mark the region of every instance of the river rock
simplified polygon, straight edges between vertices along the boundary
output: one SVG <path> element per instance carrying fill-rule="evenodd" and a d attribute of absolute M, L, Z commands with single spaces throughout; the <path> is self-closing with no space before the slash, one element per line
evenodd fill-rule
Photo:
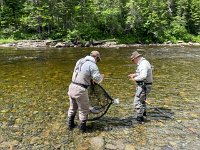
<path fill-rule="evenodd" d="M 60 42 L 56 44 L 55 47 L 58 48 L 65 47 L 65 44 L 64 44 Z"/>
<path fill-rule="evenodd" d="M 0 136 L 0 142 L 1 144 L 4 140 L 3 136 Z"/>
<path fill-rule="evenodd" d="M 85 44 L 85 47 L 89 47 L 91 44 L 90 40 L 89 42 L 88 40 Z"/>
<path fill-rule="evenodd" d="M 163 150 L 173 150 L 170 146 L 166 145 L 167 146 L 164 146 L 160 149 Z"/>
<path fill-rule="evenodd" d="M 110 145 L 109 143 L 105 145 L 105 148 L 108 149 L 112 150 L 116 150 L 117 148 L 115 145 L 111 144 Z"/>
<path fill-rule="evenodd" d="M 115 142 L 118 149 L 120 149 L 120 150 L 125 148 L 124 141 L 120 139 L 121 140 L 116 140 Z"/>
<path fill-rule="evenodd" d="M 76 150 L 90 150 L 90 144 L 87 140 L 85 143 L 81 143 L 81 144 L 77 146 Z M 95 150 L 96 150 L 96 149 L 95 148 Z"/>
<path fill-rule="evenodd" d="M 135 147 L 133 145 L 129 144 L 126 145 L 124 150 L 135 150 Z"/>
<path fill-rule="evenodd" d="M 2 148 L 3 149 L 7 149 L 14 150 L 15 146 L 19 145 L 18 144 L 18 141 L 15 140 L 10 142 L 9 141 L 7 142 L 2 142 L 0 145 L 0 150 Z"/>
<path fill-rule="evenodd" d="M 91 149 L 94 150 L 103 150 L 104 148 L 104 140 L 102 136 L 99 136 L 91 138 L 89 142 L 90 142 L 91 146 Z"/>
<path fill-rule="evenodd" d="M 32 137 L 31 141 L 30 142 L 31 145 L 36 144 L 37 142 L 37 144 L 41 143 L 41 138 L 39 137 Z"/>

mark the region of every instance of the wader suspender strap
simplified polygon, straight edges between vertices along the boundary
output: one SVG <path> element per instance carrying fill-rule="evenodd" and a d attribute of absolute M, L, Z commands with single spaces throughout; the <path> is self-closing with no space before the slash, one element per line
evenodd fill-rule
<path fill-rule="evenodd" d="M 82 65 L 88 60 L 85 60 L 82 58 L 79 63 L 79 65 L 78 63 L 76 69 L 75 67 L 76 76 L 75 74 L 75 79 L 73 80 L 76 80 L 76 78 L 78 75 L 78 74 L 81 70 Z M 78 83 L 74 81 L 72 81 L 72 83 L 80 86 L 86 89 L 90 86 L 89 85 L 85 85 L 80 83 Z"/>
<path fill-rule="evenodd" d="M 81 70 L 82 65 L 87 61 L 82 59 L 84 58 L 82 58 L 77 66 L 75 70 L 76 73 L 75 78 L 75 80 L 78 74 Z"/>
<path fill-rule="evenodd" d="M 144 88 L 145 97 L 145 101 L 147 97 L 146 93 L 147 95 L 147 89 L 145 84 L 142 88 Z"/>
<path fill-rule="evenodd" d="M 82 67 L 85 62 L 90 61 L 90 60 L 84 60 L 84 58 L 82 58 L 79 63 L 75 69 L 76 74 L 75 77 L 75 81 L 78 74 L 81 70 Z M 80 86 L 87 89 L 89 86 L 90 85 L 87 85 L 79 83 L 72 81 L 72 83 Z M 92 62 L 93 61 L 91 61 L 91 62 Z"/>
<path fill-rule="evenodd" d="M 139 98 L 143 92 L 145 94 L 145 98 L 146 100 L 146 95 L 147 91 L 146 93 L 147 90 L 146 85 L 143 85 L 141 86 L 142 90 L 138 96 Z M 138 86 L 140 86 L 139 84 Z"/>

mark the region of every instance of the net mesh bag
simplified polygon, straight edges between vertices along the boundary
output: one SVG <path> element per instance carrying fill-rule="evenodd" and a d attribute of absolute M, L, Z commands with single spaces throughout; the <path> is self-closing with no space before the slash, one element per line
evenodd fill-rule
<path fill-rule="evenodd" d="M 88 121 L 92 121 L 96 120 L 100 118 L 107 113 L 107 112 L 109 108 L 113 102 L 114 101 L 111 97 L 103 88 L 103 87 L 98 84 L 93 84 L 89 87 L 88 92 L 89 96 L 90 112 L 88 116 Z"/>

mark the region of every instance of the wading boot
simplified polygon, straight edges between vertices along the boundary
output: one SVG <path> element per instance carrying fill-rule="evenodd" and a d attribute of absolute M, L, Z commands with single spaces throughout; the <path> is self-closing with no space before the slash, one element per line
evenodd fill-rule
<path fill-rule="evenodd" d="M 144 111 L 143 116 L 147 117 L 145 116 L 147 116 L 146 111 Z"/>
<path fill-rule="evenodd" d="M 68 129 L 71 130 L 74 128 L 75 128 L 75 123 L 74 122 L 75 116 L 72 116 L 68 118 Z"/>
<path fill-rule="evenodd" d="M 137 117 L 136 119 L 139 124 L 144 124 L 144 120 L 143 116 L 141 117 Z"/>
<path fill-rule="evenodd" d="M 86 132 L 86 121 L 81 121 L 79 129 L 82 133 Z"/>

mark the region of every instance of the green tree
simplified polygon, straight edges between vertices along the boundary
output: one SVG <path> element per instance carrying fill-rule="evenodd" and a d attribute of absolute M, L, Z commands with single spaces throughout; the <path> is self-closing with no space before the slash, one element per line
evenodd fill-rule
<path fill-rule="evenodd" d="M 0 23 L 1 27 L 0 32 L 1 38 L 6 37 L 14 37 L 18 39 L 45 39 L 49 38 L 56 39 L 62 39 L 62 38 L 74 41 L 111 38 L 117 38 L 124 41 L 128 40 L 128 43 L 132 41 L 133 43 L 138 42 L 142 43 L 163 42 L 169 40 L 175 41 L 179 39 L 189 41 L 193 35 L 199 35 L 200 29 L 200 0 L 0 0 L 1 7 L 0 16 Z"/>
<path fill-rule="evenodd" d="M 130 26 L 133 32 L 133 36 L 137 36 L 140 40 L 147 42 L 154 42 L 158 41 L 162 42 L 163 40 L 164 34 L 164 30 L 167 29 L 168 25 L 168 19 L 170 16 L 170 14 L 167 3 L 163 3 L 162 1 L 154 0 L 151 1 L 147 0 L 141 0 L 133 1 L 135 0 L 131 0 L 127 3 L 128 13 L 126 23 Z"/>
<path fill-rule="evenodd" d="M 4 35 L 8 36 L 12 36 L 12 34 L 19 30 L 19 29 L 21 25 L 20 19 L 23 13 L 23 3 L 26 1 L 24 0 L 2 0 L 1 3 L 1 14 L 0 12 L 1 20 L 1 28 L 4 28 Z"/>
<path fill-rule="evenodd" d="M 189 25 L 189 29 L 191 33 L 196 35 L 200 35 L 200 1 L 198 0 L 191 0 L 191 10 L 190 8 L 191 19 L 189 23 L 190 23 Z"/>

